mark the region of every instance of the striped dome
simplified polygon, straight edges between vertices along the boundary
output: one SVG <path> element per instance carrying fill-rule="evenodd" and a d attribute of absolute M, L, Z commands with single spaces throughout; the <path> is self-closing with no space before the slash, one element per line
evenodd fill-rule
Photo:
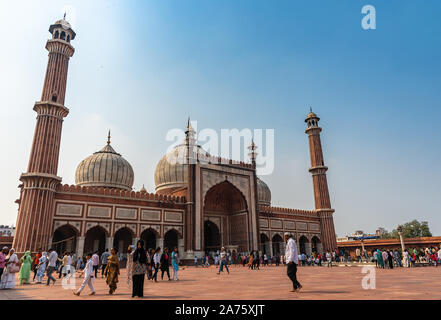
<path fill-rule="evenodd" d="M 271 205 L 271 192 L 267 184 L 261 180 L 262 179 L 257 178 L 257 184 L 258 198 L 258 202 L 260 205 L 269 206 Z"/>
<path fill-rule="evenodd" d="M 109 140 L 107 144 L 104 148 L 83 160 L 76 169 L 75 180 L 76 185 L 83 186 L 87 186 L 113 188 L 117 188 L 127 190 L 132 190 L 134 179 L 134 173 L 130 163 L 126 160 L 112 148 Z"/>
<path fill-rule="evenodd" d="M 186 144 L 180 144 L 161 158 L 156 167 L 154 178 L 156 188 L 156 192 L 163 193 L 168 193 L 169 191 L 173 191 L 177 189 L 187 187 L 187 156 L 188 150 Z M 195 148 L 197 153 L 204 156 L 209 155 L 200 146 L 196 145 Z"/>

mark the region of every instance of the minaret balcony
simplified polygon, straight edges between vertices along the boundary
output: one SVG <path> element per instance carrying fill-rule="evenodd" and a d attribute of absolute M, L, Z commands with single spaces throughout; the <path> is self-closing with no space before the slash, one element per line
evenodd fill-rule
<path fill-rule="evenodd" d="M 323 174 L 325 174 L 328 169 L 328 167 L 326 166 L 314 166 L 316 167 L 311 167 L 309 170 L 310 173 L 312 173 L 312 175 Z"/>
<path fill-rule="evenodd" d="M 69 57 L 72 57 L 75 51 L 74 47 L 71 44 L 64 40 L 58 39 L 49 39 L 46 44 L 46 49 L 51 53 L 57 53 L 65 55 Z"/>
<path fill-rule="evenodd" d="M 39 101 L 35 102 L 33 110 L 35 111 L 40 115 L 52 116 L 62 120 L 65 117 L 69 114 L 69 109 L 63 105 L 52 101 Z"/>

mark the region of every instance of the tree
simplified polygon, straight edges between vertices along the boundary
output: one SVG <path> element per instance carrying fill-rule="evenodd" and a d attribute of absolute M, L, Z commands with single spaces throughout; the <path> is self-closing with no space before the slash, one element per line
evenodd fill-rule
<path fill-rule="evenodd" d="M 415 219 L 402 225 L 402 234 L 403 238 L 410 238 L 427 237 L 431 237 L 432 235 L 429 228 L 427 221 L 422 221 L 420 222 Z M 384 228 L 380 228 L 385 231 L 384 232 L 381 237 L 381 239 L 399 238 L 398 231 L 395 229 L 388 233 Z"/>

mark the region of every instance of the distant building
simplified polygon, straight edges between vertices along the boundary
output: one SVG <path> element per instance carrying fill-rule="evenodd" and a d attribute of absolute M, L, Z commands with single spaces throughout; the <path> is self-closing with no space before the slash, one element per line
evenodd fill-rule
<path fill-rule="evenodd" d="M 389 250 L 394 249 L 401 250 L 401 243 L 399 239 L 373 239 L 371 240 L 364 240 L 362 246 L 361 240 L 339 241 L 337 243 L 339 249 L 349 253 L 352 258 L 355 258 L 356 254 L 356 249 L 362 249 L 363 246 L 370 256 L 375 249 L 385 250 Z M 405 238 L 404 241 L 405 248 L 420 248 L 441 247 L 441 237 L 421 237 L 419 238 Z"/>
<path fill-rule="evenodd" d="M 367 234 L 363 232 L 365 231 L 359 230 L 355 231 L 355 232 L 348 236 L 342 237 L 337 237 L 337 241 L 338 243 L 341 242 L 358 240 L 365 239 L 363 240 L 368 240 L 379 239 L 381 235 L 380 232 L 380 230 L 376 230 L 376 233 L 374 234 Z"/>
<path fill-rule="evenodd" d="M 7 237 L 13 237 L 15 232 L 15 228 L 14 226 L 0 225 L 0 236 Z"/>

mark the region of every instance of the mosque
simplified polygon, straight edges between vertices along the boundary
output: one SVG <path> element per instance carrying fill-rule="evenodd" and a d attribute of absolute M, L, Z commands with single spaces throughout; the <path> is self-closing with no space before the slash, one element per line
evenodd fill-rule
<path fill-rule="evenodd" d="M 110 134 L 105 146 L 79 163 L 75 176 L 75 185 L 62 185 L 62 179 L 57 173 L 63 119 L 69 114 L 69 109 L 64 105 L 69 61 L 75 51 L 71 43 L 77 35 L 64 17 L 50 26 L 51 37 L 46 44 L 49 55 L 41 99 L 33 105 L 37 115 L 36 124 L 27 171 L 20 176 L 20 196 L 17 202 L 19 207 L 13 246 L 19 254 L 29 250 L 33 252 L 53 247 L 60 251 L 74 251 L 78 254 L 114 247 L 125 253 L 128 246 L 142 238 L 148 248 L 178 248 L 184 261 L 209 251 L 217 251 L 222 245 L 237 252 L 262 251 L 272 255 L 284 251 L 283 233 L 288 231 L 293 234 L 301 252 L 310 253 L 314 251 L 321 252 L 335 249 L 337 245 L 326 175 L 327 168 L 324 164 L 320 136 L 319 117 L 311 111 L 306 118 L 306 131 L 309 141 L 315 210 L 305 210 L 283 208 L 272 206 L 270 189 L 256 174 L 256 147 L 253 142 L 249 148 L 250 163 L 223 159 L 210 155 L 195 143 L 195 132 L 188 121 L 185 140 L 158 161 L 154 177 L 156 193 L 148 193 L 144 187 L 139 190 L 133 190 L 134 171 L 130 163 L 111 146 Z"/>

